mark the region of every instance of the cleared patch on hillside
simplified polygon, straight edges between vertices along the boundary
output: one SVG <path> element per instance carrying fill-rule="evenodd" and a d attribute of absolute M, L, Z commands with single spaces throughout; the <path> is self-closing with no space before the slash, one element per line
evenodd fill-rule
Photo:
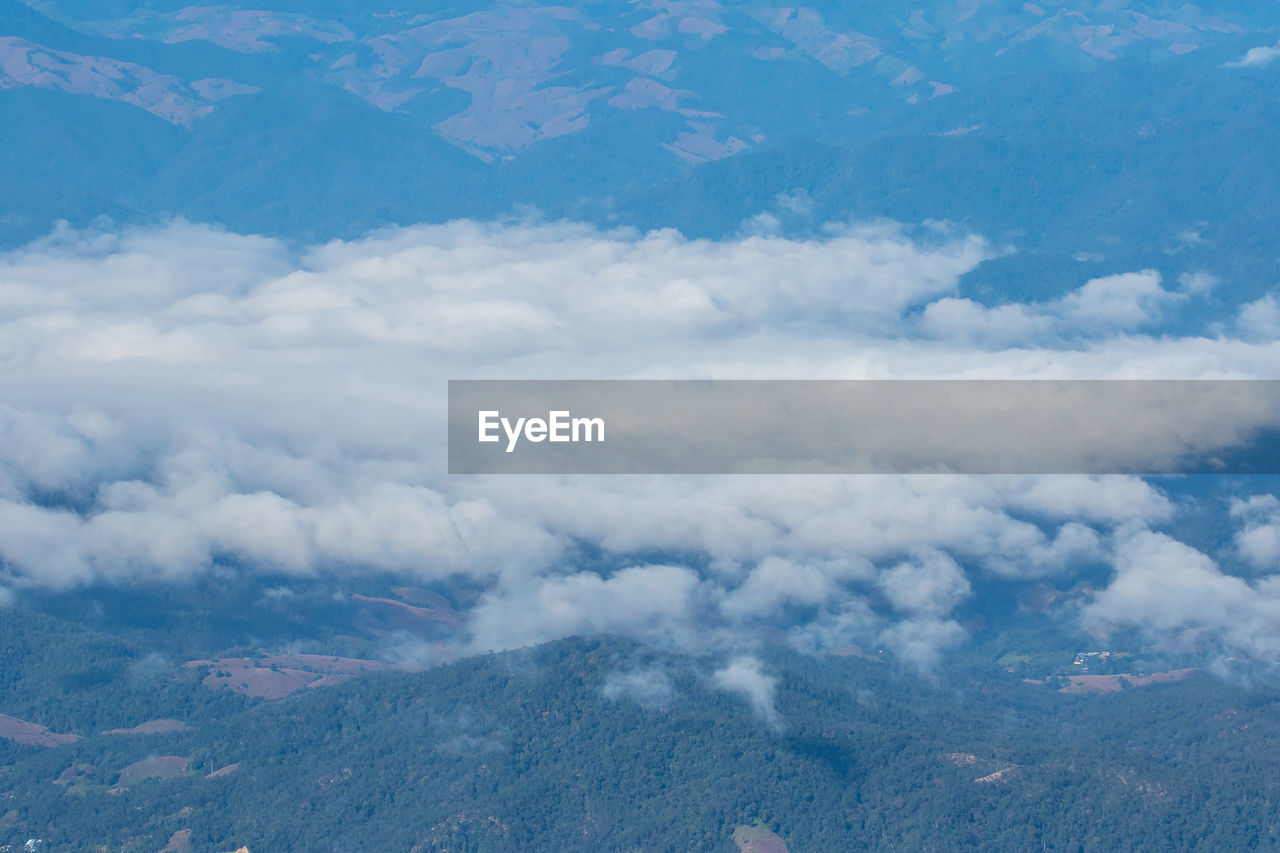
<path fill-rule="evenodd" d="M 733 835 L 733 839 L 740 853 L 790 853 L 783 839 L 765 826 L 757 824 L 752 826 L 740 825 L 735 828 Z"/>
<path fill-rule="evenodd" d="M 180 829 L 173 833 L 165 847 L 158 851 L 158 853 L 191 853 L 192 848 L 191 841 L 192 831 L 189 829 Z"/>
<path fill-rule="evenodd" d="M 25 745 L 51 747 L 72 743 L 80 739 L 78 735 L 52 732 L 47 727 L 6 715 L 0 713 L 0 739 L 6 739 Z"/>
<path fill-rule="evenodd" d="M 224 688 L 256 698 L 278 699 L 302 689 L 331 686 L 342 682 L 359 672 L 390 669 L 389 665 L 382 662 L 320 655 L 268 655 L 261 658 L 227 658 L 215 660 L 194 660 L 183 665 L 188 668 L 205 667 L 209 670 L 202 681 L 205 685 L 214 688 Z"/>
<path fill-rule="evenodd" d="M 362 626 L 368 630 L 422 632 L 438 622 L 453 628 L 460 628 L 464 618 L 452 608 L 446 599 L 429 591 L 406 587 L 400 587 L 395 592 L 420 603 L 408 603 L 394 599 L 353 594 L 350 599 L 367 613 L 368 622 Z"/>
<path fill-rule="evenodd" d="M 179 778 L 187 772 L 189 759 L 181 756 L 154 756 L 131 764 L 121 770 L 116 785 L 121 788 L 128 787 L 149 779 L 158 779 L 165 780 Z"/>
<path fill-rule="evenodd" d="M 147 721 L 131 728 L 120 728 L 104 730 L 103 735 L 140 735 L 163 734 L 181 731 L 185 729 L 185 723 L 179 720 L 167 718 Z"/>
<path fill-rule="evenodd" d="M 54 780 L 54 784 L 70 787 L 82 784 L 91 780 L 95 768 L 92 764 L 79 763 L 67 768 Z"/>
<path fill-rule="evenodd" d="M 1141 676 L 1126 674 L 1100 675 L 1078 675 L 1068 676 L 1069 684 L 1058 690 L 1063 693 L 1107 693 L 1118 692 L 1127 686 L 1134 687 L 1185 680 L 1189 678 L 1203 676 L 1203 671 L 1198 668 L 1186 668 L 1164 672 L 1159 672 Z"/>
<path fill-rule="evenodd" d="M 1001 769 L 989 774 L 973 779 L 975 783 L 987 784 L 998 783 L 1008 781 L 1010 774 L 1018 770 L 1018 766 L 1009 766 Z"/>

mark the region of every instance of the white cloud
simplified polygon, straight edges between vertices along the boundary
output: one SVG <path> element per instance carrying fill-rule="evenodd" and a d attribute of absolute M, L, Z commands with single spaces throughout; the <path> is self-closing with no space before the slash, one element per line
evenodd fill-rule
<path fill-rule="evenodd" d="M 836 606 L 823 609 L 813 619 L 794 626 L 789 633 L 792 646 L 807 653 L 845 649 L 851 646 L 862 646 L 876 641 L 883 620 L 874 612 L 865 598 L 849 596 L 842 599 Z"/>
<path fill-rule="evenodd" d="M 818 567 L 775 557 L 765 557 L 750 573 L 745 581 L 724 598 L 720 608 L 731 617 L 740 618 L 769 612 L 787 603 L 818 604 L 824 601 L 831 592 L 832 576 Z"/>
<path fill-rule="evenodd" d="M 759 661 L 752 657 L 737 657 L 723 668 L 713 673 L 712 681 L 719 689 L 742 695 L 749 701 L 753 709 L 771 728 L 779 731 L 782 727 L 782 721 L 775 704 L 776 678 L 765 674 Z"/>
<path fill-rule="evenodd" d="M 946 297 L 928 304 L 920 316 L 919 329 L 928 336 L 991 347 L 1105 335 L 1134 330 L 1157 323 L 1163 318 L 1165 308 L 1212 286 L 1213 278 L 1200 273 L 1181 276 L 1179 292 L 1162 288 L 1160 274 L 1152 269 L 1091 279 L 1077 289 L 1054 301 L 1028 304 L 1017 303 L 988 307 L 969 299 Z"/>
<path fill-rule="evenodd" d="M 17 589 L 188 577 L 222 567 L 293 574 L 391 572 L 437 581 L 462 575 L 485 592 L 463 633 L 467 650 L 506 648 L 577 633 L 608 632 L 722 650 L 764 626 L 814 650 L 875 641 L 925 668 L 964 634 L 946 615 L 964 596 L 970 571 L 1036 578 L 1107 558 L 1113 531 L 1168 521 L 1173 507 L 1156 487 L 1128 477 L 448 478 L 444 473 L 443 394 L 447 377 L 1112 377 L 1275 376 L 1280 340 L 1130 335 L 1177 298 L 1149 271 L 1095 279 L 1059 302 L 990 309 L 955 297 L 960 276 L 995 252 L 977 237 L 884 224 L 833 227 L 819 239 L 686 240 L 673 232 L 603 232 L 581 224 L 457 224 L 393 230 L 295 252 L 279 242 L 181 223 L 117 233 L 66 229 L 0 259 L 0 587 Z M 603 575 L 574 565 L 573 542 L 585 542 L 625 567 Z M 879 588 L 902 614 L 876 614 L 867 601 Z M 692 555 L 688 565 L 649 565 L 653 553 Z"/>
<path fill-rule="evenodd" d="M 1021 304 L 1006 305 L 990 308 L 969 299 L 949 297 L 930 303 L 922 314 L 920 324 L 923 331 L 932 337 L 950 337 L 961 341 L 1000 346 L 1032 340 L 1054 332 L 1055 320 L 1049 314 L 1037 311 L 1035 307 Z"/>
<path fill-rule="evenodd" d="M 1085 626 L 1102 635 L 1118 628 L 1132 627 L 1189 652 L 1213 640 L 1227 653 L 1257 655 L 1273 660 L 1280 651 L 1280 638 L 1273 627 L 1280 621 L 1280 576 L 1265 577 L 1254 583 L 1222 573 L 1211 558 L 1165 534 L 1141 531 L 1127 535 L 1116 547 L 1116 576 L 1085 610 Z"/>
<path fill-rule="evenodd" d="M 1097 477 L 1046 477 L 1029 479 L 1013 501 L 1013 505 L 1025 511 L 1058 519 L 1077 519 L 1081 521 L 1116 525 L 1126 522 L 1141 521 L 1154 522 L 1165 521 L 1172 517 L 1174 509 L 1167 497 L 1137 478 L 1118 476 Z"/>
<path fill-rule="evenodd" d="M 1280 58 L 1280 45 L 1276 46 L 1260 46 L 1249 49 L 1240 60 L 1227 63 L 1223 66 L 1229 68 L 1252 67 L 1259 67 L 1267 65 Z"/>
<path fill-rule="evenodd" d="M 1272 340 L 1280 339 L 1280 302 L 1274 294 L 1269 294 L 1242 307 L 1237 318 L 1237 326 L 1244 336 L 1255 339 Z"/>
<path fill-rule="evenodd" d="M 926 551 L 913 561 L 901 563 L 883 572 L 878 581 L 878 585 L 897 611 L 912 615 L 944 616 L 970 594 L 971 590 L 968 579 L 961 568 L 949 555 L 936 551 Z"/>
<path fill-rule="evenodd" d="M 1273 494 L 1251 496 L 1248 500 L 1235 500 L 1231 507 L 1231 516 L 1244 522 L 1244 527 L 1235 534 L 1235 544 L 1239 554 L 1244 560 L 1260 570 L 1280 572 L 1280 500 Z"/>
<path fill-rule="evenodd" d="M 967 636 L 963 628 L 955 621 L 926 618 L 908 619 L 894 624 L 884 630 L 879 641 L 904 661 L 922 672 L 929 672 L 937 667 L 945 650 L 963 643 Z"/>
<path fill-rule="evenodd" d="M 1212 291 L 1217 285 L 1221 283 L 1217 276 L 1204 271 L 1182 273 L 1178 279 L 1180 292 L 1188 295 L 1201 296 L 1205 295 Z"/>
<path fill-rule="evenodd" d="M 602 692 L 606 699 L 615 700 L 627 698 L 646 708 L 656 708 L 667 704 L 671 699 L 674 689 L 666 672 L 658 666 L 621 672 L 613 672 L 608 675 L 602 688 Z"/>
<path fill-rule="evenodd" d="M 771 564 L 759 578 L 748 574 L 738 605 L 755 612 L 754 601 L 772 602 L 776 598 L 754 592 L 784 586 L 787 572 L 800 572 L 796 593 L 811 604 L 821 600 L 823 591 L 846 581 L 873 577 L 870 562 L 892 561 L 921 548 L 934 548 L 1003 574 L 1042 575 L 1060 571 L 1063 560 L 1082 549 L 1076 517 L 1105 527 L 1136 519 L 1161 520 L 1169 515 L 1169 504 L 1152 486 L 1126 477 L 1077 478 L 1073 488 L 1047 489 L 1048 477 L 778 477 L 572 477 L 540 478 L 535 493 L 522 478 L 504 478 L 458 486 L 462 494 L 485 495 L 501 514 L 624 554 L 648 548 L 715 555 L 726 566 L 753 566 L 772 557 L 791 562 Z M 1015 516 L 1033 511 L 1044 518 L 1036 525 Z"/>
<path fill-rule="evenodd" d="M 579 572 L 561 576 L 520 579 L 485 597 L 475 609 L 470 627 L 475 651 L 514 648 L 568 636 L 612 632 L 664 644 L 681 641 L 681 635 L 692 629 L 690 610 L 700 581 L 692 570 L 675 566 L 641 566 L 623 569 L 606 578 L 592 572 Z"/>
<path fill-rule="evenodd" d="M 1059 304 L 1062 315 L 1071 321 L 1092 326 L 1130 330 L 1159 320 L 1163 306 L 1178 296 L 1161 288 L 1161 276 L 1155 270 L 1144 270 L 1140 272 L 1108 276 L 1088 281 L 1079 289 L 1062 298 Z"/>

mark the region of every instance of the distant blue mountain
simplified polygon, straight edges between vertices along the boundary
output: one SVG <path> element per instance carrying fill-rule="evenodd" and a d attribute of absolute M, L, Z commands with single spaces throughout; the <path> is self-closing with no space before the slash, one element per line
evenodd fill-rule
<path fill-rule="evenodd" d="M 763 0 L 615 0 L 558 6 L 532 2 L 422 4 L 385 10 L 350 2 L 265 2 L 249 8 L 158 3 L 0 0 L 0 245 L 16 245 L 47 232 L 55 220 L 151 221 L 175 215 L 303 241 L 355 235 L 382 225 L 497 215 L 525 208 L 607 224 L 677 227 L 689 235 L 722 236 L 765 210 L 783 230 L 805 234 L 825 221 L 855 217 L 951 220 L 1019 249 L 971 274 L 965 286 L 988 301 L 1054 294 L 1102 271 L 1155 267 L 1169 276 L 1204 268 L 1231 284 L 1229 303 L 1254 297 L 1280 280 L 1280 252 L 1275 248 L 1280 63 L 1239 65 L 1247 51 L 1280 39 L 1280 5 L 1222 2 L 1201 6 L 1111 2 L 839 4 L 790 7 Z"/>

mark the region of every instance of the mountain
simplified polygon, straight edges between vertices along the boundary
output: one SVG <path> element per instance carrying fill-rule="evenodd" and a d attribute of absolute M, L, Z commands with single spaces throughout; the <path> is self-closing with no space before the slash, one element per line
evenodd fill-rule
<path fill-rule="evenodd" d="M 9 810 L 0 817 L 0 840 L 42 838 L 50 849 L 158 849 L 179 833 L 196 849 L 248 849 L 729 850 L 763 836 L 788 849 L 1145 849 L 1153 836 L 1206 849 L 1265 847 L 1276 843 L 1275 776 L 1262 770 L 1279 737 L 1276 690 L 1227 686 L 1207 679 L 1080 694 L 964 666 L 930 682 L 859 655 L 809 657 L 776 649 L 765 657 L 777 691 L 766 700 L 726 678 L 713 660 L 662 652 L 613 637 L 567 640 L 526 650 L 472 659 L 420 673 L 372 673 L 337 687 L 210 714 L 194 709 L 187 728 L 144 734 L 93 734 L 61 747 L 3 746 L 0 782 Z M 1181 736 L 1190 727 L 1205 735 L 1190 741 Z"/>
<path fill-rule="evenodd" d="M 1207 269 L 1237 286 L 1231 304 L 1257 297 L 1280 273 L 1271 235 L 1275 230 L 1274 68 L 1239 64 L 1246 51 L 1280 35 L 1280 10 L 1270 5 L 1220 3 L 1206 8 L 1137 3 L 920 3 L 894 11 L 826 3 L 794 8 L 763 2 L 458 3 L 377 10 L 345 4 L 267 3 L 253 9 L 5 0 L 0 7 L 0 143 L 8 154 L 0 185 L 6 199 L 0 241 L 11 246 L 46 233 L 56 219 L 154 221 L 171 215 L 308 241 L 360 235 L 378 226 L 504 214 L 527 209 L 605 224 L 679 228 L 692 236 L 723 236 L 763 211 L 797 234 L 846 218 L 947 219 L 1020 249 L 1018 257 L 989 263 L 971 279 L 974 294 L 1051 295 L 1101 267 Z"/>

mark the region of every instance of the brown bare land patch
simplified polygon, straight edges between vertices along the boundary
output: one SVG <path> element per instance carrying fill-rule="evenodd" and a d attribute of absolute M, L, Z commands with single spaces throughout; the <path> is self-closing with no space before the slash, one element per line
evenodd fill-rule
<path fill-rule="evenodd" d="M 868 653 L 855 644 L 843 647 L 828 650 L 828 654 L 837 657 L 856 657 L 879 662 L 883 662 L 883 657 Z"/>
<path fill-rule="evenodd" d="M 174 832 L 165 847 L 158 851 L 158 853 L 188 853 L 192 850 L 191 841 L 192 831 L 189 829 L 182 829 Z"/>
<path fill-rule="evenodd" d="M 188 758 L 180 756 L 155 756 L 131 764 L 119 771 L 118 787 L 128 787 L 148 779 L 160 779 L 165 780 L 178 778 L 186 774 L 189 762 Z"/>
<path fill-rule="evenodd" d="M 758 825 L 753 826 L 739 825 L 734 830 L 733 839 L 740 853 L 790 853 L 783 839 L 766 827 Z"/>
<path fill-rule="evenodd" d="M 246 658 L 230 658 L 215 660 L 198 660 L 185 663 L 185 667 L 206 667 L 210 670 L 203 680 L 205 686 L 228 689 L 256 698 L 279 699 L 304 688 L 333 686 L 360 672 L 389 669 L 389 665 L 381 662 L 321 655 L 269 655 L 257 660 Z"/>
<path fill-rule="evenodd" d="M 365 671 L 385 670 L 389 668 L 388 664 L 378 661 L 309 654 L 266 655 L 258 662 L 264 666 L 279 666 L 326 674 L 352 674 Z"/>
<path fill-rule="evenodd" d="M 93 765 L 80 763 L 67 768 L 54 780 L 54 784 L 66 786 L 73 786 L 87 781 L 91 776 L 95 768 Z"/>
<path fill-rule="evenodd" d="M 1178 681 L 1202 675 L 1204 671 L 1194 667 L 1140 676 L 1128 674 L 1100 675 L 1075 675 L 1067 677 L 1070 683 L 1058 691 L 1064 693 L 1108 693 L 1121 691 L 1126 685 L 1135 687 Z"/>
<path fill-rule="evenodd" d="M 207 779 L 220 778 L 231 775 L 239 769 L 241 763 L 237 762 L 225 766 L 213 771 L 206 776 Z"/>
<path fill-rule="evenodd" d="M 102 731 L 106 735 L 143 735 L 171 733 L 185 730 L 185 723 L 179 720 L 166 718 L 144 722 L 131 728 L 119 728 Z"/>
<path fill-rule="evenodd" d="M 448 598 L 438 593 L 417 587 L 401 586 L 392 589 L 392 594 L 397 598 L 410 604 L 437 610 L 447 611 L 453 609 L 452 605 Z"/>
<path fill-rule="evenodd" d="M 22 744 L 34 746 L 52 747 L 72 743 L 80 739 L 78 735 L 51 732 L 47 727 L 6 715 L 0 713 L 0 738 L 10 740 Z"/>
<path fill-rule="evenodd" d="M 432 623 L 440 622 L 456 628 L 461 626 L 463 622 L 462 617 L 449 606 L 418 606 L 393 599 L 352 594 L 351 599 L 358 603 L 374 617 L 377 623 L 374 627 L 384 630 L 403 630 L 412 632 L 424 629 Z"/>

